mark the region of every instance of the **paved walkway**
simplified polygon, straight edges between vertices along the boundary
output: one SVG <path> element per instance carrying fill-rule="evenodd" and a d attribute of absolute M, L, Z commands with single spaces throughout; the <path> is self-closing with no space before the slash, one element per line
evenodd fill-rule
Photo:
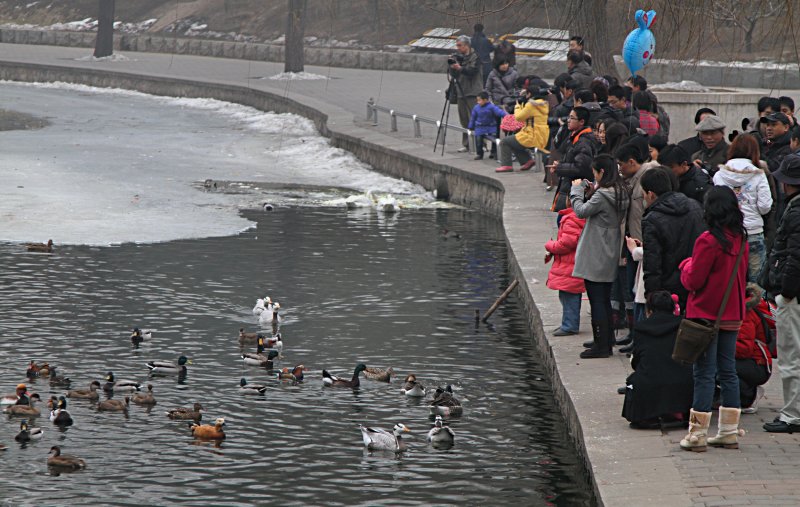
<path fill-rule="evenodd" d="M 616 353 L 611 359 L 579 361 L 582 341 L 589 338 L 585 309 L 581 336 L 549 339 L 558 367 L 557 376 L 565 386 L 574 405 L 602 503 L 611 506 L 706 506 L 743 505 L 800 506 L 800 435 L 772 435 L 761 430 L 763 422 L 772 420 L 781 404 L 780 383 L 776 374 L 766 387 L 767 394 L 757 415 L 743 415 L 741 424 L 749 433 L 741 439 L 741 450 L 711 450 L 705 454 L 682 452 L 677 445 L 685 430 L 659 431 L 633 431 L 620 416 L 623 398 L 615 393 L 630 370 L 628 359 Z M 388 134 L 388 120 L 375 128 L 365 122 L 366 102 L 371 96 L 381 104 L 436 118 L 442 112 L 445 75 L 308 67 L 306 71 L 331 77 L 325 81 L 280 82 L 261 78 L 282 72 L 282 64 L 128 52 L 128 62 L 94 62 L 75 60 L 90 54 L 88 49 L 0 44 L 0 60 L 106 70 L 247 86 L 279 93 L 300 102 L 333 104 L 352 114 L 353 124 L 368 136 L 366 129 Z M 506 189 L 503 219 L 511 249 L 526 278 L 521 287 L 532 292 L 547 334 L 560 323 L 560 307 L 556 294 L 545 287 L 547 272 L 542 262 L 543 243 L 555 234 L 553 215 L 547 209 L 552 194 L 545 192 L 539 174 L 516 173 L 497 176 Z M 450 148 L 441 161 L 467 171 L 495 177 L 491 161 L 474 162 L 469 155 L 454 154 Z M 401 145 L 420 154 L 431 147 L 430 126 L 423 141 L 413 138 L 407 121 L 400 120 L 400 131 L 390 134 Z"/>

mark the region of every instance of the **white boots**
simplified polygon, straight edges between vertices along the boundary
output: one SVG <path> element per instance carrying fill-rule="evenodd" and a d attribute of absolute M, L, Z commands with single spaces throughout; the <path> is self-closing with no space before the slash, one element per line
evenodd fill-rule
<path fill-rule="evenodd" d="M 737 408 L 720 407 L 719 414 L 718 432 L 716 436 L 707 438 L 707 434 L 711 418 L 712 412 L 698 412 L 693 409 L 690 410 L 689 432 L 679 444 L 685 450 L 696 452 L 705 452 L 708 445 L 732 449 L 738 449 L 738 437 L 744 435 L 744 431 L 738 428 L 741 410 Z"/>
<path fill-rule="evenodd" d="M 732 408 L 720 407 L 719 412 L 719 421 L 718 432 L 716 436 L 707 439 L 707 444 L 716 447 L 723 447 L 729 449 L 738 449 L 738 437 L 744 435 L 744 431 L 738 428 L 741 410 L 737 408 Z"/>
<path fill-rule="evenodd" d="M 691 408 L 689 423 L 689 433 L 681 440 L 680 445 L 682 449 L 695 452 L 705 452 L 707 449 L 706 442 L 706 438 L 711 418 L 711 412 L 698 412 Z"/>

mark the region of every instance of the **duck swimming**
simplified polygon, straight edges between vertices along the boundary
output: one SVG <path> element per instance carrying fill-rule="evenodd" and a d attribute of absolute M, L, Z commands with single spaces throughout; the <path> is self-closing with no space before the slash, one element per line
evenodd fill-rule
<path fill-rule="evenodd" d="M 25 244 L 27 251 L 31 252 L 48 253 L 52 253 L 53 249 L 53 240 L 49 239 L 47 243 L 27 243 Z"/>
<path fill-rule="evenodd" d="M 40 374 L 40 367 L 36 365 L 35 361 L 31 360 L 29 366 L 26 371 L 26 376 L 31 379 L 38 377 Z"/>
<path fill-rule="evenodd" d="M 239 341 L 242 346 L 246 344 L 252 343 L 256 343 L 259 337 L 263 339 L 263 335 L 261 333 L 251 332 L 245 332 L 244 328 L 240 328 Z"/>
<path fill-rule="evenodd" d="M 70 379 L 62 375 L 58 375 L 56 371 L 56 366 L 51 366 L 50 371 L 49 380 L 50 386 L 54 386 L 69 387 L 71 383 Z"/>
<path fill-rule="evenodd" d="M 134 394 L 132 401 L 136 404 L 140 405 L 149 406 L 153 406 L 157 404 L 153 394 L 153 388 L 152 384 L 147 384 L 147 393 L 138 393 Z"/>
<path fill-rule="evenodd" d="M 150 370 L 150 375 L 185 375 L 187 371 L 186 363 L 191 364 L 191 362 L 184 356 L 180 356 L 177 362 L 167 361 L 153 361 L 146 363 L 147 366 Z"/>
<path fill-rule="evenodd" d="M 296 365 L 291 371 L 287 368 L 283 368 L 283 371 L 278 372 L 277 377 L 280 380 L 287 380 L 295 382 L 302 382 L 304 379 L 304 373 L 307 369 L 302 365 Z"/>
<path fill-rule="evenodd" d="M 329 387 L 341 387 L 358 388 L 360 385 L 359 374 L 367 368 L 365 364 L 361 363 L 355 367 L 352 379 L 348 380 L 331 375 L 328 371 L 323 369 L 322 373 L 323 377 L 323 385 Z"/>
<path fill-rule="evenodd" d="M 35 417 L 40 415 L 40 411 L 34 407 L 35 402 L 41 401 L 41 397 L 38 393 L 34 393 L 29 399 L 30 403 L 29 405 L 10 405 L 5 408 L 5 412 L 10 415 L 15 415 L 28 416 Z"/>
<path fill-rule="evenodd" d="M 20 424 L 20 432 L 15 436 L 15 440 L 19 442 L 27 442 L 32 440 L 36 440 L 42 438 L 43 434 L 43 429 L 36 427 L 28 427 L 28 420 L 23 420 Z"/>
<path fill-rule="evenodd" d="M 450 416 L 458 416 L 462 415 L 463 411 L 461 404 L 453 395 L 452 387 L 448 384 L 445 389 L 437 388 L 434 398 L 430 403 L 431 414 L 435 415 Z"/>
<path fill-rule="evenodd" d="M 443 426 L 443 420 L 441 415 L 437 415 L 435 421 L 434 426 L 428 433 L 427 440 L 435 446 L 438 445 L 452 445 L 454 442 L 455 434 L 449 426 Z"/>
<path fill-rule="evenodd" d="M 203 408 L 200 403 L 195 403 L 191 409 L 182 407 L 165 412 L 168 418 L 175 420 L 190 420 L 201 421 Z"/>
<path fill-rule="evenodd" d="M 375 200 L 373 196 L 371 191 L 368 190 L 365 194 L 356 194 L 349 196 L 345 199 L 345 204 L 348 209 L 352 209 L 365 208 L 371 207 L 375 205 Z"/>
<path fill-rule="evenodd" d="M 61 396 L 58 401 L 56 407 L 50 412 L 50 421 L 57 426 L 64 427 L 70 426 L 73 424 L 73 420 L 69 412 L 66 410 L 67 406 L 67 402 L 65 397 Z"/>
<path fill-rule="evenodd" d="M 225 434 L 222 429 L 225 424 L 224 418 L 218 418 L 213 426 L 211 425 L 203 425 L 192 423 L 189 426 L 193 436 L 196 438 L 214 440 L 222 440 L 226 438 Z"/>
<path fill-rule="evenodd" d="M 111 411 L 116 412 L 127 411 L 130 403 L 130 397 L 126 396 L 123 401 L 112 399 L 103 401 L 98 404 L 97 408 L 101 411 Z"/>
<path fill-rule="evenodd" d="M 115 378 L 113 372 L 109 371 L 106 376 L 106 384 L 103 385 L 104 392 L 109 393 L 113 393 L 114 391 L 123 392 L 127 392 L 140 391 L 141 383 L 136 381 L 124 380 L 115 381 Z"/>
<path fill-rule="evenodd" d="M 415 374 L 410 374 L 405 378 L 405 383 L 402 389 L 401 388 L 401 393 L 407 396 L 412 397 L 424 397 L 426 393 L 425 387 L 420 383 L 416 379 Z"/>
<path fill-rule="evenodd" d="M 99 399 L 99 394 L 97 391 L 101 386 L 100 382 L 95 380 L 91 382 L 88 389 L 81 389 L 71 390 L 67 392 L 66 396 L 71 398 L 86 399 L 95 400 Z"/>
<path fill-rule="evenodd" d="M 280 307 L 281 309 L 280 303 L 276 301 L 271 307 L 267 307 L 259 316 L 259 323 L 262 327 L 266 327 L 267 325 L 272 324 L 278 323 L 282 320 L 279 314 Z"/>
<path fill-rule="evenodd" d="M 378 211 L 385 213 L 394 213 L 399 211 L 401 206 L 398 200 L 391 195 L 387 195 L 378 199 L 375 206 Z"/>
<path fill-rule="evenodd" d="M 371 380 L 385 382 L 391 382 L 391 377 L 394 373 L 392 366 L 387 369 L 369 367 L 364 370 L 364 378 Z"/>
<path fill-rule="evenodd" d="M 145 335 L 138 327 L 134 327 L 132 333 L 130 337 L 131 343 L 134 348 L 138 348 L 141 343 L 145 340 Z"/>
<path fill-rule="evenodd" d="M 252 311 L 254 316 L 260 316 L 267 308 L 272 306 L 272 302 L 270 297 L 266 297 L 262 299 L 257 299 L 256 303 Z"/>
<path fill-rule="evenodd" d="M 0 400 L 0 405 L 30 405 L 30 400 L 27 394 L 27 388 L 26 384 L 22 383 L 17 385 L 15 393 L 16 394 L 3 396 Z"/>
<path fill-rule="evenodd" d="M 86 464 L 84 460 L 70 455 L 62 455 L 61 450 L 59 446 L 53 446 L 50 450 L 50 454 L 47 460 L 47 466 L 57 468 L 63 470 L 78 470 L 86 468 Z"/>
<path fill-rule="evenodd" d="M 370 450 L 383 450 L 402 451 L 407 448 L 406 444 L 402 440 L 402 434 L 411 431 L 403 424 L 398 422 L 394 427 L 392 432 L 384 429 L 367 427 L 359 425 L 365 447 Z"/>
<path fill-rule="evenodd" d="M 243 362 L 248 365 L 266 367 L 271 370 L 272 366 L 273 360 L 279 356 L 279 352 L 276 350 L 269 350 L 266 356 L 262 353 L 264 352 L 263 340 L 259 339 L 259 342 L 256 353 L 246 353 L 242 354 Z"/>
<path fill-rule="evenodd" d="M 246 395 L 255 395 L 264 394 L 268 387 L 262 384 L 248 384 L 245 378 L 241 378 L 240 383 L 240 393 Z"/>

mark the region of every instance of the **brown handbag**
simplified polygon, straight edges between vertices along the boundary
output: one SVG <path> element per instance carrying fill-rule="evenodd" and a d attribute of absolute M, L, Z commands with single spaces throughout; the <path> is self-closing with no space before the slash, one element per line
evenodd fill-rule
<path fill-rule="evenodd" d="M 684 318 L 679 327 L 672 355 L 673 360 L 684 365 L 691 365 L 705 352 L 710 344 L 717 336 L 722 315 L 727 304 L 745 247 L 745 241 L 743 236 L 741 246 L 722 301 L 716 320 L 712 323 L 706 319 L 692 319 Z"/>

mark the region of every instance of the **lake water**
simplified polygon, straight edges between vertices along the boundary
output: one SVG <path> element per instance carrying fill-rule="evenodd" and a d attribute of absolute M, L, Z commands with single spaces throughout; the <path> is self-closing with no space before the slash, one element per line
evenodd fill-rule
<path fill-rule="evenodd" d="M 76 400 L 69 405 L 76 424 L 60 432 L 43 416 L 31 422 L 44 428 L 44 439 L 24 446 L 13 441 L 20 419 L 0 416 L 0 442 L 9 447 L 0 453 L 0 496 L 7 505 L 481 505 L 594 505 L 593 495 L 552 401 L 551 388 L 537 362 L 520 303 L 512 296 L 494 315 L 491 326 L 474 324 L 474 309 L 485 309 L 510 281 L 502 225 L 477 213 L 458 209 L 405 209 L 396 215 L 324 206 L 313 190 L 305 193 L 305 205 L 280 205 L 273 212 L 239 211 L 238 195 L 206 193 L 190 186 L 204 174 L 187 174 L 180 192 L 202 207 L 204 199 L 220 199 L 208 221 L 227 213 L 218 223 L 196 223 L 191 238 L 180 239 L 182 230 L 167 218 L 166 234 L 147 244 L 124 241 L 137 233 L 135 225 L 115 226 L 100 213 L 96 219 L 107 235 L 54 212 L 53 222 L 65 222 L 75 244 L 58 244 L 53 255 L 27 253 L 11 236 L 0 244 L 0 386 L 7 395 L 23 380 L 30 359 L 54 363 L 80 388 L 112 371 L 119 377 L 148 382 L 146 361 L 187 355 L 193 363 L 184 382 L 167 376 L 151 379 L 158 404 L 151 410 L 132 405 L 127 414 L 98 412 L 92 403 Z M 277 383 L 262 369 L 241 364 L 237 329 L 259 329 L 251 310 L 256 298 L 267 294 L 282 304 L 283 367 L 301 363 L 309 369 L 303 384 Z M 464 406 L 464 416 L 447 421 L 457 434 L 454 448 L 437 451 L 424 438 L 432 423 L 426 403 L 404 397 L 399 391 L 406 373 L 413 373 L 429 387 L 451 384 Z M 163 411 L 196 402 L 205 406 L 204 423 L 225 417 L 227 439 L 218 446 L 193 440 L 185 422 L 168 420 Z M 408 451 L 400 454 L 365 451 L 358 424 L 389 428 L 399 421 L 412 428 Z M 349 377 L 358 362 L 377 367 L 393 367 L 399 375 L 391 384 L 363 381 L 360 390 L 322 388 L 321 369 Z M 45 459 L 52 444 L 87 461 L 86 471 L 51 476 Z M 270 385 L 264 396 L 244 397 L 238 391 L 239 379 Z M 153 338 L 134 351 L 128 339 L 132 326 L 153 329 Z M 64 392 L 39 379 L 28 384 L 45 399 Z M 193 120 L 217 126 L 219 112 L 192 112 Z M 13 224 L 20 235 L 34 239 L 35 226 Z M 36 132 L 41 136 L 60 124 L 58 115 L 51 115 L 52 126 Z M 396 192 L 401 182 L 386 180 L 384 191 Z M 460 232 L 461 238 L 444 238 L 443 228 Z M 81 212 L 93 213 L 92 205 L 80 203 Z M 16 174 L 5 161 L 3 175 Z M 180 215 L 176 204 L 164 208 Z M 409 199 L 423 192 L 408 191 Z"/>

